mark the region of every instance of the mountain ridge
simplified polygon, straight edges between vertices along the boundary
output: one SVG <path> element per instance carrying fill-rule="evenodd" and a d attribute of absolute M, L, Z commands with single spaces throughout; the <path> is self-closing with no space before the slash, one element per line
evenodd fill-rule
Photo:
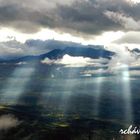
<path fill-rule="evenodd" d="M 30 55 L 24 56 L 17 58 L 9 60 L 5 60 L 1 59 L 0 62 L 1 64 L 2 62 L 9 63 L 14 63 L 30 61 L 39 61 L 45 59 L 45 58 L 54 59 L 56 60 L 61 58 L 66 54 L 71 55 L 69 56 L 77 57 L 79 56 L 84 57 L 88 57 L 93 59 L 104 58 L 111 59 L 112 56 L 116 54 L 115 53 L 104 49 L 98 48 L 100 49 L 94 48 L 82 48 L 68 47 L 64 49 L 55 49 L 50 51 L 46 53 L 44 53 L 40 55 Z"/>

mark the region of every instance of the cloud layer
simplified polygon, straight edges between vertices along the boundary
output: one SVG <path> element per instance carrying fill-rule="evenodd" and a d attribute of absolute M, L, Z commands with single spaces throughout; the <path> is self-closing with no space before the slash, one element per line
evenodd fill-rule
<path fill-rule="evenodd" d="M 64 55 L 62 59 L 55 60 L 51 60 L 47 58 L 45 60 L 41 61 L 43 64 L 51 64 L 64 65 L 66 67 L 82 67 L 91 66 L 98 67 L 103 66 L 102 63 L 106 63 L 110 60 L 102 58 L 98 59 L 93 59 L 85 57 L 80 56 L 78 57 L 71 56 L 67 54 L 65 55 Z"/>
<path fill-rule="evenodd" d="M 5 26 L 14 28 L 22 32 L 29 33 L 33 33 L 38 31 L 42 28 L 50 28 L 55 30 L 59 32 L 67 32 L 81 35 L 85 36 L 90 35 L 95 35 L 105 31 L 111 31 L 122 30 L 129 31 L 136 30 L 140 30 L 139 26 L 139 22 L 140 16 L 139 14 L 140 4 L 134 4 L 127 0 L 119 0 L 115 1 L 109 0 L 101 0 L 103 1 L 95 0 L 68 0 L 64 1 L 60 0 L 51 0 L 53 1 L 43 0 L 38 1 L 36 0 L 29 0 L 31 1 L 26 0 L 22 1 L 23 0 L 0 0 L 0 26 L 5 28 Z"/>
<path fill-rule="evenodd" d="M 4 59 L 7 58 L 23 56 L 32 55 L 38 55 L 46 53 L 55 49 L 62 49 L 70 47 L 78 48 L 76 47 L 84 48 L 88 47 L 93 48 L 103 48 L 103 46 L 89 45 L 84 45 L 76 43 L 70 42 L 61 41 L 51 40 L 45 40 L 47 41 L 39 40 L 28 40 L 24 43 L 21 43 L 15 40 L 11 40 L 13 41 L 1 42 L 0 43 L 0 59 Z"/>

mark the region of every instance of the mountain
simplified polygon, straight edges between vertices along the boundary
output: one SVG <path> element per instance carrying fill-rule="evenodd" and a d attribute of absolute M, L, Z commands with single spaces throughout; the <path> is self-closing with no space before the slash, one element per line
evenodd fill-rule
<path fill-rule="evenodd" d="M 14 59 L 8 60 L 0 60 L 1 64 L 3 62 L 9 63 L 7 62 L 11 63 L 15 63 L 29 61 L 38 61 L 42 60 L 46 58 L 53 59 L 58 59 L 62 58 L 65 54 L 67 54 L 71 56 L 80 56 L 92 58 L 97 59 L 101 57 L 102 58 L 104 58 L 111 59 L 111 58 L 115 53 L 104 49 L 102 48 L 90 48 L 70 47 L 66 47 L 68 48 L 60 49 L 55 49 L 51 51 L 40 55 L 32 56 L 26 56 Z"/>

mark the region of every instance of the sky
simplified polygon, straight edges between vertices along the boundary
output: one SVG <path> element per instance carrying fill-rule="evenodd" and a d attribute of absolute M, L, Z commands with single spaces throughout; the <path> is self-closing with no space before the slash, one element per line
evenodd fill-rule
<path fill-rule="evenodd" d="M 86 45 L 90 44 L 95 45 L 103 45 L 107 49 L 112 51 L 119 52 L 126 51 L 126 47 L 130 48 L 128 49 L 140 48 L 140 42 L 139 38 L 140 34 L 140 0 L 64 0 L 39 0 L 41 1 L 35 0 L 0 0 L 0 53 L 1 57 L 5 55 L 17 54 L 18 55 L 23 54 L 23 50 L 27 52 L 32 52 L 31 46 L 27 45 L 28 40 L 40 40 L 44 41 L 50 39 L 61 41 L 69 41 Z M 37 51 L 40 52 L 39 47 L 38 45 Z"/>
<path fill-rule="evenodd" d="M 64 1 L 60 0 L 51 0 L 53 1 L 43 0 L 38 1 L 36 0 L 11 0 L 13 1 L 7 0 L 0 0 L 0 41 L 5 41 L 14 38 L 21 42 L 25 42 L 28 39 L 40 39 L 44 40 L 49 39 L 53 39 L 69 41 L 78 42 L 86 44 L 102 44 L 107 45 L 111 43 L 120 44 L 139 44 L 140 42 L 137 35 L 140 35 L 140 26 L 139 28 L 140 20 L 139 12 L 140 6 L 140 0 L 79 0 L 68 0 Z"/>

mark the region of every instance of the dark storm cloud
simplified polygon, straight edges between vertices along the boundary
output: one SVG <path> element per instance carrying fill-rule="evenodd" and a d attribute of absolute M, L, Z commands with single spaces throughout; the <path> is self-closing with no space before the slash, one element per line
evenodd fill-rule
<path fill-rule="evenodd" d="M 50 28 L 56 30 L 60 32 L 69 32 L 74 34 L 89 35 L 95 35 L 102 32 L 107 31 L 125 30 L 126 31 L 136 30 L 140 30 L 136 25 L 138 25 L 140 16 L 139 14 L 140 4 L 134 5 L 129 3 L 124 0 L 113 1 L 113 0 L 75 0 L 68 0 L 64 1 L 60 0 L 54 0 L 50 1 L 46 0 L 39 0 L 41 1 L 33 0 L 28 1 L 26 0 L 17 0 L 9 1 L 11 0 L 4 1 L 6 0 L 0 0 L 0 26 L 5 28 L 5 26 L 14 28 L 23 32 L 30 33 L 36 32 L 40 30 L 40 28 Z M 129 20 L 130 24 L 127 23 Z"/>
<path fill-rule="evenodd" d="M 72 29 L 76 31 L 81 32 L 88 34 L 96 34 L 105 30 L 114 30 L 118 29 L 119 25 L 115 23 L 107 18 L 103 13 L 100 8 L 96 8 L 95 5 L 92 5 L 88 4 L 84 5 L 84 3 L 80 5 L 77 5 L 77 4 L 72 7 L 61 6 L 58 11 L 59 14 L 62 19 L 62 21 L 65 21 L 65 26 L 63 26 L 67 29 Z"/>
<path fill-rule="evenodd" d="M 49 17 L 49 15 L 42 13 L 39 11 L 34 10 L 24 7 L 23 7 L 19 5 L 6 5 L 2 7 L 0 7 L 0 22 L 1 26 L 5 26 L 5 25 L 9 27 L 13 27 L 18 30 L 21 30 L 23 32 L 36 32 L 42 27 L 43 23 L 47 25 L 45 26 L 49 26 L 52 24 L 49 24 L 49 20 L 52 20 Z M 44 20 L 47 19 L 46 21 Z"/>

